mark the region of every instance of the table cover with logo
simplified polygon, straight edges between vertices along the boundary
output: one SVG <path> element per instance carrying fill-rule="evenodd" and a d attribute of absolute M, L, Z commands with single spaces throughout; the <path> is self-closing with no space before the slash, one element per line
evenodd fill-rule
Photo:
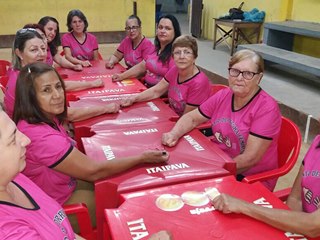
<path fill-rule="evenodd" d="M 93 132 L 104 130 L 127 128 L 132 126 L 149 125 L 154 125 L 155 123 L 167 121 L 175 121 L 178 119 L 178 115 L 166 104 L 160 99 L 155 99 L 150 101 L 135 103 L 134 105 L 121 109 L 119 113 L 109 114 L 105 114 L 85 120 L 76 122 L 73 123 L 75 139 L 77 141 L 79 149 L 83 150 L 81 139 L 81 137 L 88 137 L 93 135 Z M 122 99 L 128 97 L 128 93 L 123 95 L 116 95 L 103 97 L 89 98 L 82 99 L 74 102 L 70 102 L 70 107 L 88 107 L 92 106 L 103 105 L 114 102 L 118 102 Z"/>
<path fill-rule="evenodd" d="M 126 194 L 121 194 L 122 203 L 117 209 L 105 209 L 104 239 L 143 239 L 147 240 L 152 234 L 162 230 L 166 230 L 170 232 L 174 239 L 192 239 L 211 240 L 215 239 L 224 240 L 244 240 L 253 239 L 266 240 L 275 239 L 279 240 L 302 239 L 306 239 L 302 235 L 281 231 L 266 224 L 244 215 L 240 214 L 224 214 L 215 210 L 210 202 L 210 198 L 214 197 L 211 192 L 227 193 L 231 195 L 262 206 L 270 208 L 277 208 L 288 209 L 285 205 L 260 183 L 250 184 L 246 184 L 236 181 L 233 176 L 225 177 L 186 183 L 157 188 Z"/>
<path fill-rule="evenodd" d="M 58 72 L 65 81 L 71 81 L 69 80 L 78 81 L 92 81 L 100 79 L 104 82 L 104 86 L 102 87 L 93 88 L 84 90 L 67 92 L 67 99 L 79 99 L 85 97 L 105 96 L 110 95 L 121 94 L 136 93 L 144 91 L 146 88 L 139 80 L 134 78 L 130 79 L 126 79 L 122 81 L 118 82 L 112 82 L 112 74 L 125 71 L 125 68 L 118 63 L 114 69 L 106 69 L 103 61 L 92 61 L 92 67 L 85 68 L 81 71 L 77 72 L 70 69 L 66 69 L 58 68 Z"/>
<path fill-rule="evenodd" d="M 89 138 L 82 138 L 83 145 L 86 153 L 90 158 L 98 160 L 111 159 L 140 154 L 142 150 L 153 149 L 164 149 L 168 151 L 170 155 L 169 162 L 162 164 L 146 164 L 138 166 L 121 174 L 95 182 L 96 210 L 98 234 L 102 234 L 103 209 L 108 208 L 113 208 L 119 206 L 119 193 L 128 192 L 166 185 L 224 176 L 232 174 L 234 175 L 236 170 L 235 162 L 197 130 L 193 130 L 180 140 L 178 144 L 172 148 L 164 147 L 161 143 L 162 132 L 166 132 L 172 128 L 174 124 L 173 122 L 163 122 L 152 125 L 144 125 L 132 127 L 125 129 L 118 129 L 99 131 L 93 136 Z"/>

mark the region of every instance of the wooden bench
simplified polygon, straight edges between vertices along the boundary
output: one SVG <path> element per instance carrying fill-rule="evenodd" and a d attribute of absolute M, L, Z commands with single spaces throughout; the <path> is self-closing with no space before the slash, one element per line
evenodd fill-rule
<path fill-rule="evenodd" d="M 238 49 L 251 49 L 261 54 L 264 59 L 269 61 L 299 70 L 310 73 L 317 76 L 320 76 L 320 59 L 315 57 L 308 56 L 300 53 L 293 52 L 293 44 L 295 35 L 308 36 L 306 37 L 319 38 L 320 40 L 320 24 L 316 23 L 297 21 L 286 21 L 282 22 L 277 22 L 265 23 L 264 27 L 264 31 L 263 44 L 238 45 Z M 319 48 L 320 44 L 315 46 Z"/>

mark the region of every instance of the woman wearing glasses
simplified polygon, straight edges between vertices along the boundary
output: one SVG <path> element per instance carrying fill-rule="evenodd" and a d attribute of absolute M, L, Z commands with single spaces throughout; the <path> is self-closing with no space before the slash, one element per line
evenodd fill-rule
<path fill-rule="evenodd" d="M 163 79 L 159 83 L 143 92 L 124 100 L 121 105 L 124 106 L 128 106 L 136 102 L 146 101 L 160 97 L 168 91 L 168 96 L 170 107 L 180 116 L 198 107 L 202 103 L 210 97 L 211 90 L 209 81 L 206 75 L 198 69 L 199 68 L 195 65 L 195 61 L 198 55 L 198 46 L 195 38 L 186 35 L 182 35 L 173 42 L 172 49 L 172 54 L 175 64 L 165 75 Z"/>
<path fill-rule="evenodd" d="M 146 59 L 142 61 L 138 64 L 133 67 L 122 73 L 113 75 L 113 81 L 121 81 L 130 78 L 144 76 L 144 82 L 147 87 L 151 87 L 157 84 L 174 64 L 173 59 L 171 55 L 172 49 L 172 44 L 175 39 L 181 35 L 180 25 L 177 19 L 172 15 L 168 15 L 162 15 L 157 25 L 157 31 L 155 41 L 155 47 L 152 53 Z"/>
<path fill-rule="evenodd" d="M 114 53 L 106 63 L 106 68 L 113 68 L 115 64 L 119 62 L 123 59 L 128 68 L 130 68 L 135 65 L 139 63 L 143 60 L 150 54 L 151 54 L 154 49 L 153 43 L 142 35 L 141 26 L 141 21 L 139 17 L 135 15 L 131 15 L 127 20 L 125 29 L 127 35 L 125 39 L 121 41 L 120 45 Z"/>
<path fill-rule="evenodd" d="M 197 108 L 180 118 L 173 129 L 169 132 L 164 134 L 162 140 L 163 144 L 171 147 L 177 144 L 180 137 L 198 125 L 211 119 L 213 136 L 212 140 L 236 162 L 237 170 L 237 179 L 242 180 L 245 176 L 276 168 L 278 163 L 277 156 L 277 142 L 280 130 L 281 122 L 281 114 L 277 103 L 273 98 L 260 88 L 259 84 L 263 76 L 264 66 L 263 59 L 256 53 L 250 50 L 241 50 L 234 54 L 229 63 L 229 88 L 221 90 L 215 94 Z M 263 182 L 271 190 L 275 188 L 276 179 Z"/>
<path fill-rule="evenodd" d="M 62 44 L 65 54 L 66 59 L 75 64 L 80 64 L 84 67 L 92 66 L 91 65 L 90 61 L 99 59 L 98 47 L 98 43 L 96 37 L 92 34 L 87 32 L 88 25 L 89 25 L 86 17 L 79 9 L 72 10 L 68 13 L 67 20 L 67 25 L 69 33 L 64 34 L 62 38 Z"/>
<path fill-rule="evenodd" d="M 30 28 L 20 29 L 16 34 L 13 46 L 12 55 L 12 68 L 9 69 L 8 74 L 9 78 L 4 98 L 5 109 L 8 115 L 12 118 L 15 99 L 15 94 L 17 79 L 22 67 L 28 64 L 36 62 L 46 62 L 47 50 L 47 42 L 44 41 L 42 36 L 38 33 L 36 29 Z M 111 103 L 104 106 L 87 107 L 77 108 L 68 108 L 68 121 L 78 121 L 106 113 L 114 113 L 119 111 L 119 104 Z M 91 88 L 101 86 L 101 80 L 97 80 L 95 81 L 65 81 L 66 89 L 70 91 Z"/>

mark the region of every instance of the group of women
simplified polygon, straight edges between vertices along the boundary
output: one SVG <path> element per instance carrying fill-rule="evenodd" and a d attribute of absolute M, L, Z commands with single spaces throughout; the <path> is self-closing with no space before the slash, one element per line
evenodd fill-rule
<path fill-rule="evenodd" d="M 70 91 L 86 88 L 100 86 L 96 81 L 93 85 L 80 85 L 76 82 L 64 81 L 53 66 L 53 62 L 65 67 L 80 71 L 85 67 L 91 67 L 90 61 L 99 59 L 98 44 L 95 36 L 87 32 L 88 22 L 84 14 L 79 10 L 71 10 L 67 18 L 68 33 L 62 37 L 63 57 L 57 52 L 60 42 L 58 21 L 51 17 L 43 17 L 37 25 L 27 26 L 17 32 L 14 42 L 12 68 L 9 72 L 9 80 L 5 97 L 5 112 L 0 110 L 0 160 L 2 177 L 0 195 L 0 212 L 5 214 L 5 218 L 0 219 L 0 237 L 5 237 L 17 235 L 19 239 L 34 236 L 49 236 L 53 231 L 72 239 L 76 238 L 67 219 L 63 219 L 60 224 L 53 227 L 52 214 L 62 211 L 60 205 L 76 202 L 85 202 L 89 207 L 94 223 L 94 194 L 91 182 L 126 170 L 140 163 L 161 163 L 169 160 L 168 152 L 155 150 L 143 151 L 140 155 L 107 161 L 95 161 L 78 150 L 75 142 L 68 134 L 64 125 L 69 121 L 81 120 L 101 114 L 119 111 L 120 106 L 125 107 L 141 101 L 145 101 L 167 95 L 169 104 L 181 118 L 170 132 L 163 134 L 162 143 L 169 147 L 175 146 L 183 135 L 201 123 L 210 120 L 215 143 L 237 163 L 237 179 L 277 167 L 277 142 L 281 125 L 281 115 L 277 102 L 259 86 L 263 76 L 264 68 L 263 59 L 255 52 L 248 50 L 239 51 L 232 56 L 229 63 L 229 87 L 211 96 L 211 86 L 207 77 L 195 64 L 198 53 L 197 42 L 193 37 L 181 34 L 179 23 L 173 15 L 164 15 L 159 18 L 154 45 L 142 35 L 140 18 L 133 15 L 127 19 L 125 28 L 127 35 L 114 53 L 106 62 L 106 68 L 112 68 L 123 59 L 128 68 L 125 72 L 113 75 L 113 81 L 120 81 L 132 77 L 140 78 L 149 88 L 143 92 L 123 100 L 121 104 L 112 104 L 107 106 L 87 109 L 68 109 L 65 96 L 66 89 Z M 301 168 L 288 202 L 293 211 L 289 211 L 264 209 L 223 194 L 212 201 L 215 208 L 226 213 L 235 212 L 246 214 L 268 223 L 283 230 L 301 233 L 312 236 L 320 234 L 317 218 L 319 214 L 317 200 L 319 196 L 315 180 L 307 171 L 318 170 L 314 160 L 319 157 L 319 138 L 316 138 Z M 263 182 L 270 190 L 274 189 L 276 179 Z M 38 217 L 48 224 L 38 226 L 34 220 Z M 308 224 L 295 224 L 301 221 Z"/>

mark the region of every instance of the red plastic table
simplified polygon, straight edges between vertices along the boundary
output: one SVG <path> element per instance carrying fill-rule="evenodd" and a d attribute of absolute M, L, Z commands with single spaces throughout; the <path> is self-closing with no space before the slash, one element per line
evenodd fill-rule
<path fill-rule="evenodd" d="M 124 67 L 117 63 L 113 69 L 107 69 L 105 66 L 105 62 L 100 60 L 101 61 L 92 61 L 92 67 L 88 67 L 79 72 L 71 70 L 72 69 L 57 68 L 57 70 L 61 76 L 65 81 L 76 80 L 82 81 L 80 80 L 92 81 L 100 79 L 104 82 L 104 86 L 102 87 L 88 89 L 84 90 L 67 92 L 67 99 L 78 99 L 86 97 L 104 96 L 109 95 L 122 94 L 137 93 L 145 90 L 146 88 L 140 81 L 134 78 L 125 80 L 118 82 L 112 82 L 112 76 L 114 73 L 118 73 L 122 72 L 126 70 Z"/>
<path fill-rule="evenodd" d="M 175 121 L 178 119 L 178 115 L 166 104 L 160 99 L 155 99 L 150 101 L 137 103 L 125 108 L 122 108 L 119 113 L 109 114 L 105 114 L 82 121 L 76 122 L 73 123 L 75 138 L 78 144 L 79 149 L 83 150 L 81 139 L 81 137 L 87 137 L 92 136 L 95 131 L 125 128 L 141 125 L 151 124 L 152 125 L 159 122 L 168 121 Z M 76 107 L 104 105 L 113 102 L 117 102 L 124 98 L 128 97 L 128 93 L 123 95 L 116 95 L 103 97 L 89 98 L 82 99 L 74 102 L 70 102 L 70 107 Z"/>
<path fill-rule="evenodd" d="M 162 230 L 166 230 L 172 233 L 173 239 L 181 240 L 188 239 L 211 240 L 215 239 L 224 240 L 246 240 L 251 239 L 266 240 L 275 239 L 279 240 L 302 239 L 307 239 L 298 234 L 286 233 L 254 219 L 241 214 L 224 214 L 215 210 L 209 201 L 210 192 L 216 189 L 220 192 L 229 194 L 264 207 L 288 209 L 287 207 L 260 183 L 250 184 L 241 183 L 236 181 L 233 176 L 214 179 L 192 182 L 151 189 L 127 194 L 121 194 L 122 204 L 116 209 L 109 209 L 105 210 L 104 239 L 143 239 L 147 240 L 152 234 Z"/>
<path fill-rule="evenodd" d="M 236 170 L 235 162 L 215 145 L 211 142 L 197 130 L 194 130 L 180 140 L 176 147 L 170 148 L 161 146 L 161 139 L 162 133 L 170 130 L 175 123 L 165 122 L 152 125 L 132 127 L 126 130 L 116 130 L 99 132 L 91 138 L 82 138 L 84 148 L 86 153 L 89 157 L 98 161 L 101 160 L 118 158 L 138 154 L 143 150 L 148 149 L 166 149 L 170 155 L 169 163 L 159 164 L 150 164 L 140 165 L 124 173 L 95 182 L 96 210 L 98 236 L 102 236 L 103 210 L 106 208 L 114 208 L 119 206 L 119 193 L 130 192 L 155 187 L 179 183 L 224 176 L 232 174 L 234 175 Z"/>

